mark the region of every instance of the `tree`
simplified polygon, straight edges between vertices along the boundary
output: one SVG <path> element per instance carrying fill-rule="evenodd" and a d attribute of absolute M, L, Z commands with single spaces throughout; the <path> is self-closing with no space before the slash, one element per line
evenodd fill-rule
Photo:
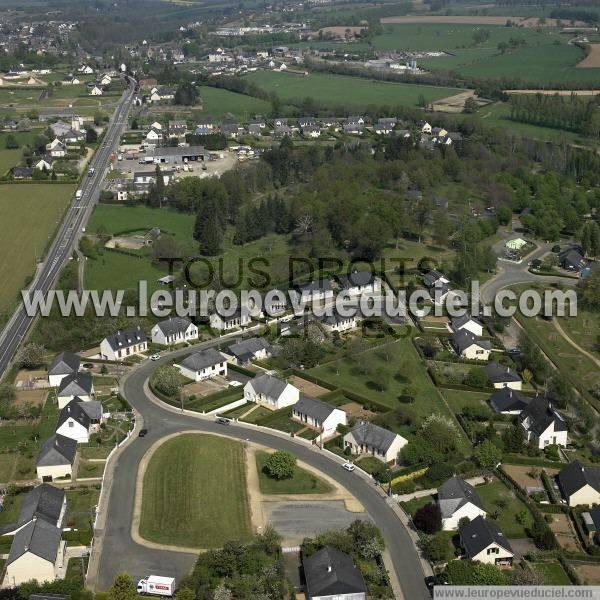
<path fill-rule="evenodd" d="M 175 595 L 175 600 L 195 600 L 195 595 L 193 591 L 188 587 L 183 587 L 179 588 Z"/>
<path fill-rule="evenodd" d="M 178 370 L 174 367 L 170 365 L 163 365 L 156 370 L 153 379 L 153 386 L 160 392 L 170 397 L 176 397 L 179 393 L 182 386 L 181 376 Z"/>
<path fill-rule="evenodd" d="M 522 452 L 524 447 L 524 433 L 523 429 L 520 425 L 515 423 L 503 431 L 502 438 L 505 452 L 518 453 Z"/>
<path fill-rule="evenodd" d="M 155 180 L 152 184 L 149 190 L 148 195 L 148 204 L 153 207 L 161 207 L 165 194 L 165 189 L 164 178 L 161 171 L 160 167 L 157 163 L 155 170 Z"/>
<path fill-rule="evenodd" d="M 442 525 L 441 519 L 441 515 L 439 507 L 436 503 L 431 502 L 417 509 L 413 518 L 415 526 L 421 531 L 428 534 L 432 534 L 440 530 Z"/>
<path fill-rule="evenodd" d="M 5 145 L 6 149 L 18 149 L 19 145 L 17 140 L 13 134 L 8 134 L 5 141 Z"/>
<path fill-rule="evenodd" d="M 582 288 L 582 296 L 586 305 L 592 309 L 596 310 L 600 309 L 600 269 L 596 269 L 586 278 Z"/>
<path fill-rule="evenodd" d="M 479 367 L 474 367 L 469 373 L 465 381 L 466 384 L 472 387 L 479 388 L 485 388 L 488 383 L 488 378 L 483 368 Z"/>
<path fill-rule="evenodd" d="M 214 256 L 220 254 L 222 250 L 223 237 L 223 233 L 220 221 L 216 212 L 211 212 L 207 215 L 199 211 L 196 221 L 194 236 L 198 241 L 200 253 L 207 256 Z"/>
<path fill-rule="evenodd" d="M 109 600 L 137 600 L 138 597 L 136 588 L 130 576 L 126 573 L 122 573 L 117 576 L 108 592 L 108 596 Z"/>
<path fill-rule="evenodd" d="M 44 346 L 32 342 L 21 347 L 17 353 L 16 362 L 20 367 L 30 369 L 39 367 L 45 363 L 46 356 L 47 352 Z"/>
<path fill-rule="evenodd" d="M 294 476 L 297 459 L 291 453 L 284 451 L 276 451 L 270 455 L 265 464 L 264 471 L 269 477 L 278 480 L 290 479 Z"/>
<path fill-rule="evenodd" d="M 456 425 L 454 421 L 437 413 L 433 413 L 426 418 L 422 425 L 420 437 L 428 442 L 435 451 L 445 454 L 455 449 L 457 437 L 459 437 Z"/>
<path fill-rule="evenodd" d="M 447 564 L 445 573 L 448 581 L 452 585 L 506 585 L 508 582 L 508 576 L 494 565 L 481 563 L 476 563 L 466 560 L 453 560 Z"/>
<path fill-rule="evenodd" d="M 502 451 L 490 440 L 486 440 L 476 447 L 473 454 L 476 460 L 481 467 L 489 469 L 496 467 L 500 462 L 502 458 Z"/>
<path fill-rule="evenodd" d="M 477 102 L 473 96 L 471 96 L 466 99 L 464 103 L 463 112 L 467 114 L 471 114 L 475 113 L 478 109 L 478 105 Z"/>
<path fill-rule="evenodd" d="M 435 563 L 448 561 L 452 556 L 452 550 L 447 537 L 443 534 L 439 535 L 426 536 L 421 542 L 421 547 L 425 556 L 431 561 Z"/>
<path fill-rule="evenodd" d="M 179 84 L 175 93 L 174 99 L 174 103 L 178 105 L 184 105 L 189 106 L 194 105 L 198 102 L 199 94 L 197 89 L 190 81 L 186 81 Z"/>
<path fill-rule="evenodd" d="M 91 127 L 89 127 L 86 131 L 86 143 L 90 143 L 91 144 L 96 143 L 98 139 L 98 137 L 97 133 L 95 129 Z"/>

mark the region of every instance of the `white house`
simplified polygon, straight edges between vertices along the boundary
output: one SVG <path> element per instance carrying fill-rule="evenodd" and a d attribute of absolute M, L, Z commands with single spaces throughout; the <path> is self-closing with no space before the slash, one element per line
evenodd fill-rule
<path fill-rule="evenodd" d="M 349 448 L 353 454 L 362 455 L 371 455 L 379 459 L 385 463 L 395 463 L 401 449 L 408 443 L 406 439 L 399 435 L 389 430 L 385 429 L 367 421 L 360 422 L 343 437 L 344 447 Z"/>
<path fill-rule="evenodd" d="M 432 126 L 427 122 L 426 122 L 422 125 L 421 129 L 421 133 L 427 134 L 431 134 L 432 132 Z"/>
<path fill-rule="evenodd" d="M 36 162 L 34 166 L 36 170 L 45 171 L 50 171 L 53 169 L 54 161 L 48 154 Z"/>
<path fill-rule="evenodd" d="M 221 331 L 225 331 L 248 326 L 251 322 L 251 318 L 246 309 L 238 308 L 235 313 L 229 316 L 224 316 L 217 312 L 211 313 L 209 320 L 211 328 Z"/>
<path fill-rule="evenodd" d="M 96 401 L 91 401 L 85 402 L 76 398 L 70 402 L 60 411 L 56 429 L 56 434 L 75 440 L 78 443 L 89 443 L 90 434 L 98 432 L 102 419 L 102 406 L 100 402 Z"/>
<path fill-rule="evenodd" d="M 111 84 L 112 80 L 111 76 L 108 74 L 103 74 L 101 78 L 99 79 L 98 83 L 103 86 L 107 86 Z"/>
<path fill-rule="evenodd" d="M 365 293 L 369 293 L 374 294 L 380 292 L 381 288 L 380 281 L 369 271 L 359 271 L 355 269 L 347 275 L 340 277 L 340 281 L 341 289 L 352 296 L 359 296 Z"/>
<path fill-rule="evenodd" d="M 133 329 L 121 331 L 117 331 L 117 333 L 103 339 L 100 345 L 100 352 L 101 356 L 104 360 L 119 361 L 129 356 L 143 353 L 147 351 L 148 347 L 146 335 L 139 326 Z"/>
<path fill-rule="evenodd" d="M 62 352 L 54 358 L 48 369 L 48 378 L 50 387 L 58 387 L 64 378 L 69 375 L 74 375 L 79 372 L 80 366 L 80 357 L 72 352 Z"/>
<path fill-rule="evenodd" d="M 212 347 L 192 354 L 184 359 L 181 363 L 175 364 L 175 367 L 179 369 L 182 375 L 194 381 L 198 381 L 219 375 L 223 376 L 227 376 L 227 363 L 223 355 Z"/>
<path fill-rule="evenodd" d="M 578 461 L 573 461 L 563 468 L 557 476 L 557 480 L 561 493 L 569 506 L 588 505 L 590 506 L 600 504 L 600 467 L 596 466 L 584 466 Z"/>
<path fill-rule="evenodd" d="M 321 400 L 306 396 L 301 396 L 299 400 L 293 407 L 292 418 L 297 421 L 318 431 L 320 435 L 318 436 L 319 441 L 323 441 L 335 435 L 337 430 L 338 425 L 347 425 L 347 416 L 345 412 Z"/>
<path fill-rule="evenodd" d="M 38 479 L 43 482 L 50 482 L 56 479 L 70 478 L 77 453 L 77 441 L 58 434 L 55 434 L 43 443 L 37 458 L 36 469 Z"/>
<path fill-rule="evenodd" d="M 61 381 L 57 390 L 57 398 L 59 410 L 63 408 L 75 398 L 79 398 L 82 402 L 87 402 L 93 400 L 94 392 L 92 374 L 85 372 L 66 375 Z"/>
<path fill-rule="evenodd" d="M 148 132 L 146 135 L 146 139 L 147 141 L 155 144 L 159 142 L 159 141 L 163 139 L 163 134 L 161 130 L 156 128 L 152 127 Z"/>
<path fill-rule="evenodd" d="M 443 530 L 454 530 L 458 529 L 459 521 L 464 518 L 472 520 L 480 516 L 485 518 L 487 514 L 481 501 L 474 487 L 459 477 L 454 476 L 446 481 L 438 488 L 437 501 L 441 514 Z"/>
<path fill-rule="evenodd" d="M 453 318 L 451 321 L 451 327 L 453 332 L 464 330 L 468 331 L 474 335 L 479 337 L 483 335 L 483 325 L 477 320 L 473 318 L 467 314 L 461 315 L 463 316 Z"/>
<path fill-rule="evenodd" d="M 541 396 L 537 396 L 524 408 L 519 417 L 519 421 L 525 432 L 526 440 L 536 445 L 540 450 L 549 445 L 554 445 L 566 447 L 568 440 L 568 434 L 566 424 L 562 417 L 553 407 L 550 400 Z"/>
<path fill-rule="evenodd" d="M 514 554 L 508 541 L 500 529 L 495 522 L 486 520 L 483 516 L 480 516 L 465 524 L 459 528 L 460 539 L 467 558 L 473 561 L 478 561 L 485 564 L 490 564 L 502 567 L 508 567 L 512 565 Z"/>
<path fill-rule="evenodd" d="M 174 317 L 160 322 L 153 326 L 151 333 L 151 339 L 153 343 L 164 345 L 173 345 L 198 339 L 198 327 L 194 325 L 190 319 L 183 317 Z"/>
<path fill-rule="evenodd" d="M 499 389 L 507 387 L 516 390 L 522 390 L 522 380 L 518 373 L 509 367 L 501 364 L 495 361 L 491 361 L 483 368 L 489 380 L 492 384 L 494 388 Z"/>
<path fill-rule="evenodd" d="M 272 356 L 273 349 L 271 345 L 263 338 L 254 337 L 234 343 L 226 348 L 224 352 L 229 357 L 228 360 L 234 364 L 244 364 L 252 360 L 263 360 Z"/>
<path fill-rule="evenodd" d="M 484 340 L 476 336 L 469 331 L 464 329 L 460 329 L 451 336 L 450 342 L 456 353 L 460 358 L 472 360 L 488 361 L 492 348 L 490 340 Z"/>
<path fill-rule="evenodd" d="M 332 314 L 323 316 L 321 323 L 324 329 L 330 333 L 336 332 L 341 333 L 357 328 L 359 319 L 356 315 L 346 316 L 341 315 L 335 308 Z"/>
<path fill-rule="evenodd" d="M 268 374 L 264 374 L 248 381 L 244 387 L 244 398 L 249 402 L 254 402 L 272 410 L 276 410 L 296 404 L 299 399 L 299 389 L 283 380 Z"/>
<path fill-rule="evenodd" d="M 103 91 L 102 88 L 96 85 L 94 85 L 90 90 L 89 95 L 94 96 L 101 96 L 103 95 Z"/>

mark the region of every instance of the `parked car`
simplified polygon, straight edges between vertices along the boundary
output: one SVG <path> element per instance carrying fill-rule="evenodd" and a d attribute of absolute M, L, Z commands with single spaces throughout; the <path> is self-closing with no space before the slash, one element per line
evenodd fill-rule
<path fill-rule="evenodd" d="M 219 424 L 225 425 L 229 425 L 230 424 L 230 420 L 226 418 L 222 417 L 217 417 L 215 422 Z"/>
<path fill-rule="evenodd" d="M 155 361 L 159 360 L 160 356 L 159 354 L 155 354 L 150 357 L 150 360 Z"/>
<path fill-rule="evenodd" d="M 239 387 L 243 385 L 240 381 L 234 380 L 233 380 L 229 382 L 229 386 L 232 387 Z"/>
<path fill-rule="evenodd" d="M 148 433 L 148 429 L 144 428 L 140 430 L 138 436 L 141 438 L 145 437 Z"/>
<path fill-rule="evenodd" d="M 346 462 L 341 466 L 349 472 L 353 472 L 355 469 L 356 468 L 354 464 L 349 462 Z"/>

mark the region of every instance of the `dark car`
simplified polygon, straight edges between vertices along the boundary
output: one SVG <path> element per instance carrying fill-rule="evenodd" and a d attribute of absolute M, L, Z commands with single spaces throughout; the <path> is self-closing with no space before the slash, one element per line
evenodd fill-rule
<path fill-rule="evenodd" d="M 218 417 L 215 422 L 219 424 L 225 425 L 229 425 L 230 424 L 230 420 L 226 418 L 222 417 Z"/>
<path fill-rule="evenodd" d="M 141 438 L 145 437 L 148 433 L 148 429 L 144 428 L 140 430 L 138 436 Z"/>

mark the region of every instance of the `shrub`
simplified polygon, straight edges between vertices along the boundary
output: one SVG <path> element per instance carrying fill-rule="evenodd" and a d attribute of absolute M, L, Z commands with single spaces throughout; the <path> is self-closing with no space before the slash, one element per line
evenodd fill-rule
<path fill-rule="evenodd" d="M 413 518 L 416 527 L 421 531 L 428 534 L 433 534 L 441 529 L 441 514 L 437 504 L 430 502 L 417 510 Z"/>
<path fill-rule="evenodd" d="M 265 464 L 264 468 L 264 472 L 270 477 L 277 480 L 289 479 L 294 476 L 296 465 L 296 458 L 291 454 L 285 451 L 276 451 L 270 455 Z"/>

